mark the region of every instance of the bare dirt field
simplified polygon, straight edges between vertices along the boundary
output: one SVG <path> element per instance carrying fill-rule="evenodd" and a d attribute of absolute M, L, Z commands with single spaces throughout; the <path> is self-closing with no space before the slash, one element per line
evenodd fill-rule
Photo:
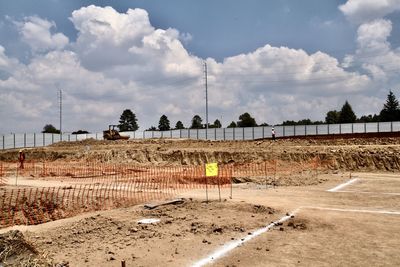
<path fill-rule="evenodd" d="M 73 161 L 132 162 L 145 165 L 182 165 L 201 164 L 208 161 L 229 162 L 255 162 L 277 158 L 289 164 L 304 161 L 316 155 L 330 162 L 326 170 L 318 175 L 316 183 L 287 183 L 283 186 L 265 185 L 257 181 L 234 184 L 231 199 L 229 187 L 222 190 L 222 201 L 218 201 L 218 190 L 214 188 L 208 191 L 210 202 L 206 202 L 206 193 L 204 189 L 187 190 L 173 197 L 183 197 L 183 203 L 166 205 L 150 210 L 140 205 L 104 211 L 97 211 L 34 226 L 16 226 L 0 229 L 0 260 L 6 244 L 14 243 L 16 253 L 3 260 L 3 265 L 20 266 L 22 262 L 31 262 L 31 266 L 120 266 L 123 260 L 127 266 L 337 266 L 398 266 L 400 262 L 398 251 L 400 243 L 400 179 L 398 154 L 400 138 L 374 139 L 355 140 L 280 140 L 273 142 L 267 140 L 238 142 L 215 142 L 159 140 L 141 141 L 129 141 L 114 143 L 90 141 L 73 143 L 62 143 L 49 147 L 28 151 L 28 155 L 38 160 Z M 7 151 L 0 154 L 2 160 L 10 159 L 14 151 Z M 155 219 L 160 220 L 149 224 L 139 222 L 143 219 Z M 23 235 L 9 231 L 20 229 Z"/>

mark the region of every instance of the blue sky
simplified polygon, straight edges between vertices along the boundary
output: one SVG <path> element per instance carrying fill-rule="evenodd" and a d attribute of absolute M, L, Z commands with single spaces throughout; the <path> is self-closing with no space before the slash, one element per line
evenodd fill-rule
<path fill-rule="evenodd" d="M 116 123 L 123 110 L 128 107 L 138 115 L 140 131 L 157 124 L 161 115 L 167 115 L 173 127 L 178 119 L 188 126 L 192 117 L 198 113 L 204 119 L 204 92 L 202 63 L 206 60 L 209 68 L 210 114 L 209 119 L 212 123 L 217 117 L 226 125 L 243 113 L 250 112 L 259 123 L 275 124 L 287 120 L 312 119 L 321 121 L 329 110 L 339 109 L 347 99 L 358 116 L 379 112 L 390 88 L 399 96 L 400 34 L 400 1 L 347 0 L 335 1 L 306 0 L 258 1 L 187 1 L 182 0 L 160 1 L 71 1 L 49 0 L 27 1 L 0 1 L 0 119 L 5 122 L 0 127 L 0 133 L 40 131 L 47 122 L 58 126 L 57 103 L 57 90 L 62 88 L 65 98 L 64 111 L 65 131 L 84 129 L 97 132 L 110 123 Z"/>
<path fill-rule="evenodd" d="M 72 41 L 76 39 L 77 32 L 69 18 L 72 12 L 80 7 L 94 4 L 98 6 L 111 6 L 119 12 L 125 12 L 129 8 L 142 8 L 148 11 L 151 23 L 154 27 L 163 29 L 174 28 L 192 35 L 193 41 L 184 45 L 192 53 L 203 58 L 212 57 L 220 61 L 226 57 L 252 51 L 266 44 L 304 49 L 308 52 L 325 51 L 337 56 L 341 56 L 355 49 L 355 45 L 352 39 L 356 30 L 355 26 L 347 23 L 345 18 L 337 7 L 346 1 L 325 1 L 315 0 L 293 1 L 266 1 L 260 0 L 254 1 L 231 1 L 227 0 L 213 1 L 187 1 L 183 0 L 159 1 L 67 1 L 50 0 L 25 1 L 19 0 L 1 3 L 0 16 L 8 16 L 18 19 L 28 16 L 36 15 L 56 22 L 57 30 L 68 36 Z M 15 32 L 9 32 L 6 42 L 11 47 L 17 37 Z"/>

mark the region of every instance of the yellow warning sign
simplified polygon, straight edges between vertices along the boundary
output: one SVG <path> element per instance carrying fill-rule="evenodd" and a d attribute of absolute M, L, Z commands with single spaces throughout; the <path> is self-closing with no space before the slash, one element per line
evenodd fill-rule
<path fill-rule="evenodd" d="M 214 176 L 218 176 L 218 164 L 216 163 L 210 163 L 206 164 L 206 175 L 207 177 Z"/>

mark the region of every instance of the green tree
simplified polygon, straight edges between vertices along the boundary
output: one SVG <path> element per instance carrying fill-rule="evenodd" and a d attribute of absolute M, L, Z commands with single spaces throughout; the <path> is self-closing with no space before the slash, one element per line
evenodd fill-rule
<path fill-rule="evenodd" d="M 165 131 L 170 130 L 170 122 L 166 115 L 162 115 L 160 118 L 159 122 L 159 126 L 158 127 L 160 131 Z"/>
<path fill-rule="evenodd" d="M 60 134 L 60 130 L 56 129 L 52 124 L 46 124 L 43 129 L 42 133 L 49 133 Z"/>
<path fill-rule="evenodd" d="M 213 124 L 213 127 L 211 128 L 221 128 L 222 126 L 221 122 L 217 119 L 216 119 Z"/>
<path fill-rule="evenodd" d="M 327 112 L 325 119 L 325 123 L 330 124 L 334 124 L 339 123 L 340 112 L 339 112 L 335 110 Z"/>
<path fill-rule="evenodd" d="M 236 128 L 237 126 L 237 124 L 233 121 L 226 127 L 229 128 Z"/>
<path fill-rule="evenodd" d="M 72 134 L 88 134 L 89 132 L 85 130 L 80 130 L 72 132 Z"/>
<path fill-rule="evenodd" d="M 199 115 L 195 115 L 192 119 L 192 123 L 190 128 L 193 129 L 201 129 L 203 128 L 202 121 L 201 117 Z"/>
<path fill-rule="evenodd" d="M 239 121 L 237 126 L 240 127 L 253 127 L 257 126 L 257 124 L 255 120 L 250 114 L 246 112 L 246 113 L 243 114 L 239 116 Z"/>
<path fill-rule="evenodd" d="M 177 121 L 176 126 L 175 124 L 175 129 L 184 129 L 184 126 L 182 122 L 181 121 Z"/>
<path fill-rule="evenodd" d="M 347 99 L 345 103 L 342 107 L 339 117 L 339 123 L 353 123 L 355 122 L 357 118 L 351 106 L 348 102 Z"/>
<path fill-rule="evenodd" d="M 358 120 L 357 118 L 357 122 L 363 123 L 366 122 L 364 123 L 375 122 L 379 122 L 380 120 L 380 116 L 375 114 L 374 115 L 370 114 L 369 115 L 365 115 L 361 116 Z"/>
<path fill-rule="evenodd" d="M 152 126 L 150 127 L 145 131 L 157 131 L 157 128 L 154 126 Z"/>
<path fill-rule="evenodd" d="M 120 118 L 118 127 L 121 132 L 126 131 L 136 131 L 139 127 L 137 123 L 136 115 L 129 109 L 125 109 L 121 115 Z"/>
<path fill-rule="evenodd" d="M 383 108 L 380 113 L 380 120 L 383 121 L 396 121 L 400 120 L 400 114 L 399 103 L 392 91 L 390 91 L 387 97 L 386 103 L 385 103 Z"/>

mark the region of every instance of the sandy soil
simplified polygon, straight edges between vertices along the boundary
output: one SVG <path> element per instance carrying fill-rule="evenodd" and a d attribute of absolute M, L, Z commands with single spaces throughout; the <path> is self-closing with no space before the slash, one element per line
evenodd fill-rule
<path fill-rule="evenodd" d="M 204 190 L 195 190 L 181 195 L 186 198 L 185 204 L 162 206 L 153 210 L 145 210 L 143 206 L 93 213 L 36 226 L 22 228 L 26 239 L 39 251 L 56 262 L 68 262 L 70 266 L 120 266 L 122 260 L 126 261 L 127 266 L 191 266 L 228 242 L 245 238 L 256 230 L 286 215 L 286 213 L 296 211 L 294 218 L 257 237 L 224 255 L 221 259 L 211 262 L 211 266 L 291 266 L 295 265 L 308 266 L 363 266 L 368 265 L 395 266 L 400 264 L 400 257 L 397 248 L 400 244 L 399 228 L 400 212 L 400 196 L 384 195 L 400 185 L 400 176 L 385 177 L 378 174 L 367 174 L 361 173 L 354 175 L 359 181 L 343 189 L 355 192 L 327 192 L 326 190 L 348 180 L 347 174 L 332 176 L 327 183 L 315 186 L 275 188 L 266 189 L 257 184 L 248 184 L 236 185 L 233 191 L 233 199 L 229 199 L 229 189 L 222 192 L 223 202 L 217 201 L 218 195 L 215 190 L 209 192 L 210 202 L 206 204 Z M 157 218 L 161 221 L 150 225 L 137 223 L 142 218 Z M 381 214 L 376 211 L 395 211 L 399 214 Z M 360 185 L 371 193 L 358 193 Z"/>
<path fill-rule="evenodd" d="M 322 161 L 329 163 L 330 169 L 360 171 L 400 171 L 400 137 L 385 138 L 335 139 L 326 140 L 309 138 L 305 139 L 279 139 L 275 141 L 269 140 L 241 141 L 207 141 L 162 139 L 115 141 L 97 141 L 92 139 L 75 142 L 61 142 L 48 147 L 27 149 L 26 154 L 28 160 L 68 161 L 128 162 L 151 165 L 196 165 L 205 163 L 209 161 L 215 161 L 221 163 L 255 162 L 276 159 L 289 162 L 305 162 L 317 156 Z M 0 161 L 16 161 L 18 150 L 11 149 L 0 152 Z"/>
<path fill-rule="evenodd" d="M 400 186 L 399 161 L 400 139 L 394 138 L 364 140 L 280 140 L 276 142 L 265 140 L 244 142 L 176 141 L 169 140 L 129 141 L 113 143 L 102 141 L 90 141 L 60 144 L 27 152 L 31 157 L 39 159 L 43 158 L 60 161 L 93 160 L 112 162 L 134 162 L 151 165 L 198 164 L 210 160 L 222 162 L 253 162 L 277 157 L 289 163 L 307 160 L 318 154 L 324 159 L 334 159 L 331 172 L 319 175 L 318 182 L 310 185 L 272 187 L 250 182 L 234 185 L 231 200 L 229 188 L 222 190 L 222 202 L 218 201 L 218 190 L 211 190 L 207 193 L 211 201 L 205 202 L 206 192 L 202 190 L 192 190 L 178 195 L 186 200 L 183 204 L 161 206 L 153 210 L 147 210 L 142 205 L 126 208 L 91 213 L 34 226 L 18 226 L 0 230 L 1 235 L 13 229 L 21 230 L 28 249 L 6 260 L 14 267 L 34 253 L 36 259 L 41 259 L 42 265 L 75 266 L 120 266 L 123 259 L 127 266 L 193 266 L 230 242 L 246 240 L 260 229 L 294 212 L 294 217 L 274 227 L 209 262 L 210 266 L 400 266 L 400 257 L 397 249 L 400 245 Z M 27 187 L 61 183 L 56 181 L 37 181 L 33 179 L 20 179 Z M 335 192 L 326 191 L 351 179 L 357 180 Z M 158 223 L 148 224 L 138 223 L 143 218 L 160 219 Z M 11 159 L 12 151 L 1 152 L 0 159 Z M 375 170 L 386 170 L 382 174 Z M 355 174 L 354 170 L 364 170 Z"/>

